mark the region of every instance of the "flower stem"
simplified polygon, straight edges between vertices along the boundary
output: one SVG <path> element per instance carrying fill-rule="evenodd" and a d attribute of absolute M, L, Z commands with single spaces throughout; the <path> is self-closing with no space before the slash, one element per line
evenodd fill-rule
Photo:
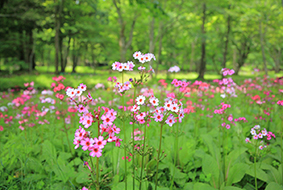
<path fill-rule="evenodd" d="M 134 133 L 135 127 L 135 121 L 134 114 L 133 112 L 133 117 L 132 132 L 133 142 L 132 151 L 132 155 L 133 159 L 132 157 L 133 163 L 132 161 L 133 167 L 133 190 L 135 190 L 135 178 L 136 180 L 135 171 L 135 153 L 134 155 L 135 145 Z M 136 92 L 136 87 L 134 87 L 134 92 L 133 103 L 135 106 Z"/>
<path fill-rule="evenodd" d="M 100 189 L 99 178 L 99 157 L 97 157 L 96 164 L 96 190 L 99 190 Z M 100 122 L 98 119 L 98 137 L 100 134 Z"/>
<path fill-rule="evenodd" d="M 164 123 L 162 123 L 160 129 L 160 139 L 159 144 L 158 155 L 157 160 L 157 164 L 156 168 L 157 166 L 156 173 L 155 186 L 155 190 L 157 190 L 158 182 L 158 169 L 160 154 L 161 149 L 162 135 L 162 130 Z"/>
<path fill-rule="evenodd" d="M 177 165 L 178 155 L 178 134 L 180 122 L 179 124 L 179 121 L 176 129 L 175 132 L 175 139 L 174 146 L 175 154 L 174 165 L 175 167 L 173 169 L 173 175 L 170 188 L 172 190 L 173 188 L 174 180 L 176 171 L 175 170 L 177 169 L 175 169 Z"/>
<path fill-rule="evenodd" d="M 256 160 L 258 145 L 258 144 L 257 142 L 255 146 L 254 161 L 254 171 L 255 177 L 254 175 L 255 179 L 255 190 L 258 190 L 257 183 L 257 179 L 256 166 L 256 162 L 257 164 Z"/>
<path fill-rule="evenodd" d="M 127 157 L 126 141 L 126 133 L 125 118 L 125 112 L 124 108 L 125 100 L 124 95 L 122 95 L 122 108 L 123 112 L 122 117 L 123 115 L 122 123 L 122 127 L 124 131 L 124 153 L 125 169 L 125 190 L 127 190 L 127 162 L 126 155 Z M 124 72 L 122 72 L 122 82 L 124 85 Z"/>
<path fill-rule="evenodd" d="M 141 175 L 143 175 L 144 165 L 145 148 L 146 138 L 146 132 L 147 122 L 145 122 L 144 133 L 143 149 L 142 152 L 142 163 L 141 167 L 140 180 L 141 178 L 140 183 L 140 185 L 139 190 L 143 189 L 142 188 L 142 180 L 143 176 Z M 147 112 L 147 106 L 146 108 L 146 114 Z"/>

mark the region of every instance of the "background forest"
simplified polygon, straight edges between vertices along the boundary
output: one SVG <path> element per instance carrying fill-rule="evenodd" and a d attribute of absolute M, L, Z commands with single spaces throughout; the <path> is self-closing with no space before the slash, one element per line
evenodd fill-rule
<path fill-rule="evenodd" d="M 68 71 L 76 72 L 77 66 L 86 66 L 88 72 L 99 69 L 110 69 L 113 62 L 118 60 L 122 62 L 132 59 L 133 52 L 138 51 L 154 53 L 157 59 L 153 66 L 157 74 L 159 70 L 167 70 L 174 65 L 178 65 L 182 71 L 196 72 L 199 79 L 204 79 L 204 72 L 212 72 L 218 74 L 221 69 L 226 67 L 233 68 L 237 75 L 244 64 L 253 69 L 258 68 L 266 74 L 272 69 L 277 73 L 282 69 L 283 27 L 283 0 L 226 0 L 105 0 L 2 0 L 0 6 L 0 70 L 11 74 L 18 70 L 23 71 L 39 71 L 61 73 Z"/>

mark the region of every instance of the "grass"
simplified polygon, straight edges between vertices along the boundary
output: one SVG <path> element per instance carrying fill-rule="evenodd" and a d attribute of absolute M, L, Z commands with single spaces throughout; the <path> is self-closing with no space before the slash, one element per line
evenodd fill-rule
<path fill-rule="evenodd" d="M 54 77 L 54 68 L 49 68 L 46 66 L 42 66 L 40 67 L 36 67 L 36 71 L 31 74 L 25 73 L 19 75 L 13 74 L 12 75 L 0 76 L 0 91 L 4 91 L 11 88 L 17 87 L 24 88 L 24 83 L 34 81 L 35 83 L 35 87 L 39 89 L 44 89 L 49 88 L 52 82 L 53 82 L 52 77 Z M 66 79 L 65 84 L 69 86 L 76 86 L 81 83 L 84 83 L 90 87 L 94 87 L 97 83 L 102 83 L 107 86 L 109 85 L 107 82 L 107 78 L 111 76 L 121 76 L 117 72 L 113 72 L 104 68 L 94 70 L 93 68 L 85 66 L 78 66 L 76 70 L 79 73 L 71 73 L 71 67 L 66 67 L 66 73 L 61 73 Z M 166 71 L 160 71 L 155 79 L 155 80 L 151 80 L 154 84 L 158 82 L 156 80 L 165 79 L 169 82 L 174 78 L 181 79 L 185 79 L 189 81 L 193 81 L 197 79 L 198 73 L 194 72 L 190 72 L 170 73 L 168 76 Z M 252 69 L 248 67 L 244 67 L 241 71 L 238 76 L 233 76 L 235 82 L 250 78 L 255 78 L 256 76 L 252 73 Z M 203 78 L 208 81 L 221 78 L 221 76 L 212 71 L 208 70 Z M 129 72 L 125 75 L 125 79 L 134 78 L 137 74 L 137 72 Z M 274 71 L 270 71 L 268 75 L 272 78 L 282 76 L 283 72 L 275 74 Z M 265 74 L 261 72 L 258 76 L 262 76 Z M 118 77 L 118 80 L 122 80 Z"/>

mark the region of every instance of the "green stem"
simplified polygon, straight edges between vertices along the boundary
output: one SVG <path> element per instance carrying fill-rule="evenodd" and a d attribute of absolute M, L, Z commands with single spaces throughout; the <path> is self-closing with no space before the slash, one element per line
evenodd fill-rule
<path fill-rule="evenodd" d="M 133 119 L 132 130 L 133 142 L 132 151 L 132 155 L 133 159 L 132 157 L 133 163 L 132 161 L 133 165 L 133 190 L 135 190 L 135 178 L 136 180 L 135 171 L 135 152 L 134 154 L 135 148 L 135 141 L 134 137 L 135 123 L 134 112 L 133 115 Z M 136 87 L 134 87 L 134 92 L 133 103 L 135 106 L 136 92 Z"/>
<path fill-rule="evenodd" d="M 96 165 L 96 190 L 99 190 L 100 189 L 99 178 L 99 159 L 97 156 Z"/>
<path fill-rule="evenodd" d="M 126 156 L 127 156 L 126 141 L 127 143 L 126 136 L 126 131 L 125 120 L 125 116 L 124 118 L 125 114 L 124 108 L 125 100 L 124 95 L 122 95 L 122 108 L 123 112 L 122 127 L 124 131 L 124 153 L 125 169 L 125 190 L 127 190 L 127 161 Z M 122 82 L 124 85 L 124 72 L 122 72 Z"/>
<path fill-rule="evenodd" d="M 174 165 L 175 167 L 173 169 L 173 177 L 171 183 L 170 189 L 172 190 L 173 188 L 174 181 L 176 170 L 175 172 L 176 165 L 177 167 L 178 153 L 179 149 L 178 148 L 178 135 L 179 127 L 180 123 L 178 121 L 177 127 L 175 131 L 175 139 L 174 146 L 175 154 Z"/>
<path fill-rule="evenodd" d="M 282 178 L 282 185 L 283 183 L 283 120 L 282 118 L 281 125 L 281 132 L 280 130 L 281 138 L 281 169 L 282 171 L 281 170 L 282 174 L 281 172 Z"/>
<path fill-rule="evenodd" d="M 143 176 L 141 175 L 143 175 L 144 165 L 145 148 L 146 138 L 146 129 L 147 125 L 145 121 L 144 134 L 143 148 L 142 153 L 142 163 L 141 167 L 140 180 L 141 178 L 140 183 L 140 185 L 139 190 L 143 189 L 142 188 L 142 180 Z M 146 114 L 147 112 L 147 106 L 146 108 Z"/>
<path fill-rule="evenodd" d="M 95 180 L 94 174 L 95 176 L 94 172 L 94 168 L 93 159 L 92 161 L 93 157 L 90 158 L 91 166 L 91 172 L 93 184 L 95 184 L 94 178 Z M 93 170 L 93 174 L 92 172 Z"/>
<path fill-rule="evenodd" d="M 257 180 L 256 169 L 256 156 L 254 156 L 254 165 L 255 179 L 255 190 L 258 190 L 257 184 Z"/>
<path fill-rule="evenodd" d="M 99 157 L 97 157 L 96 164 L 96 190 L 99 190 L 100 189 L 99 178 Z M 98 129 L 97 127 L 98 131 L 98 138 L 100 135 L 100 120 L 98 120 Z"/>
<path fill-rule="evenodd" d="M 157 184 L 158 180 L 158 169 L 160 154 L 161 149 L 162 135 L 162 130 L 164 123 L 162 123 L 160 129 L 160 139 L 159 144 L 158 155 L 157 160 L 157 164 L 156 168 L 157 166 L 156 173 L 155 186 L 155 190 L 157 190 L 158 182 Z"/>

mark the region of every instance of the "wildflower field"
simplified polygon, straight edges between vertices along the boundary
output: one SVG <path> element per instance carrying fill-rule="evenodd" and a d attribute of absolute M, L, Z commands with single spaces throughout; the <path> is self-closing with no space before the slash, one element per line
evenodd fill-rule
<path fill-rule="evenodd" d="M 49 88 L 42 90 L 35 88 L 36 84 L 32 80 L 24 84 L 25 88 L 18 91 L 14 89 L 1 92 L 0 107 L 0 189 L 18 190 L 39 189 L 82 189 L 121 190 L 128 189 L 165 190 L 169 189 L 202 190 L 230 190 L 245 189 L 250 190 L 257 189 L 276 190 L 283 189 L 283 107 L 283 78 L 258 77 L 243 80 L 235 83 L 233 79 L 234 70 L 225 68 L 222 69 L 223 78 L 207 82 L 198 81 L 188 82 L 176 75 L 174 80 L 162 79 L 148 83 L 152 79 L 151 75 L 154 71 L 147 62 L 155 60 L 154 55 L 137 52 L 134 55 L 135 62 L 120 63 L 115 61 L 112 66 L 113 71 L 107 80 L 94 86 L 86 86 L 84 81 L 78 80 L 76 86 L 68 86 L 64 76 L 55 76 L 52 83 L 46 84 Z M 128 73 L 134 70 L 136 74 L 133 78 L 126 77 Z M 172 67 L 169 72 L 178 72 L 179 67 Z"/>

